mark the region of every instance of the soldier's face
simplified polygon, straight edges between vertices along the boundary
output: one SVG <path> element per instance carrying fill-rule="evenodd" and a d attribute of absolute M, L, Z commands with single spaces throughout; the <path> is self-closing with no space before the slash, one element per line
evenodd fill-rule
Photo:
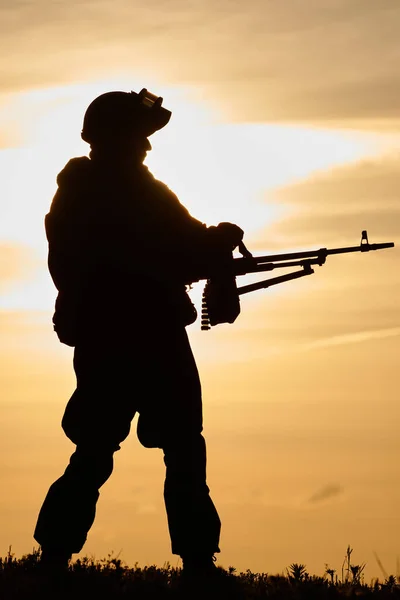
<path fill-rule="evenodd" d="M 145 159 L 148 151 L 151 151 L 152 147 L 148 139 L 149 138 L 144 138 L 138 141 L 137 150 L 142 163 Z"/>
<path fill-rule="evenodd" d="M 147 156 L 147 152 L 153 149 L 147 137 L 133 137 L 129 142 L 128 153 L 130 158 L 136 162 L 143 162 Z"/>

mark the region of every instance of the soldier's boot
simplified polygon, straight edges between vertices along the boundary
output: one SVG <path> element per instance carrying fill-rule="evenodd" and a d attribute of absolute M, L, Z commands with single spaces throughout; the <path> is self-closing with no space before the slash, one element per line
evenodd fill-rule
<path fill-rule="evenodd" d="M 69 562 L 73 554 L 67 551 L 49 547 L 42 547 L 41 551 L 40 564 L 41 571 L 46 574 L 57 576 L 58 575 L 62 575 L 68 571 Z"/>
<path fill-rule="evenodd" d="M 182 560 L 183 564 L 182 569 L 182 573 L 185 578 L 210 577 L 218 576 L 220 569 L 215 565 L 216 557 L 213 555 L 192 554 L 182 556 Z"/>

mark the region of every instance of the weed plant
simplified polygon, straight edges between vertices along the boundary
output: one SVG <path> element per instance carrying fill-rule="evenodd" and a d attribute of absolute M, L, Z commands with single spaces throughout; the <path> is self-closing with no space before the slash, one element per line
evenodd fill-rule
<path fill-rule="evenodd" d="M 43 573 L 40 564 L 40 551 L 36 549 L 18 559 L 10 550 L 0 561 L 0 600 L 9 600 L 118 600 L 122 599 L 143 600 L 167 599 L 208 600 L 325 600 L 351 598 L 363 599 L 367 598 L 395 600 L 400 597 L 400 579 L 390 574 L 383 583 L 376 579 L 369 586 L 363 582 L 361 575 L 363 567 L 351 565 L 349 553 L 347 570 L 342 569 L 342 579 L 338 579 L 334 569 L 330 569 L 327 564 L 324 576 L 313 576 L 308 573 L 305 565 L 293 563 L 286 570 L 286 574 L 272 575 L 265 573 L 254 573 L 249 570 L 239 573 L 232 567 L 226 569 L 218 568 L 218 574 L 211 580 L 186 580 L 180 568 L 175 568 L 167 563 L 162 567 L 153 566 L 141 567 L 136 563 L 132 568 L 111 555 L 101 560 L 86 557 L 71 563 L 67 572 L 54 576 Z"/>

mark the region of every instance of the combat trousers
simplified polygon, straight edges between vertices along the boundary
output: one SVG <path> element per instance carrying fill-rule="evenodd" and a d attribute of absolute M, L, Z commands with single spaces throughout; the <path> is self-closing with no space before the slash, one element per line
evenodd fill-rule
<path fill-rule="evenodd" d="M 202 432 L 202 412 L 201 389 L 196 365 L 184 327 L 162 332 L 148 331 L 139 335 L 130 343 L 116 339 L 104 344 L 84 343 L 76 346 L 74 357 L 74 366 L 77 378 L 77 387 L 66 408 L 62 422 L 64 431 L 76 448 L 64 473 L 50 488 L 40 511 L 34 535 L 35 539 L 42 547 L 60 553 L 77 553 L 82 549 L 94 520 L 99 489 L 112 474 L 114 452 L 120 449 L 120 444 L 128 435 L 135 412 L 139 413 L 137 432 L 139 440 L 144 446 L 163 449 L 166 468 L 164 496 L 173 553 L 181 556 L 203 554 L 210 555 L 219 552 L 220 521 L 206 484 L 206 447 Z"/>

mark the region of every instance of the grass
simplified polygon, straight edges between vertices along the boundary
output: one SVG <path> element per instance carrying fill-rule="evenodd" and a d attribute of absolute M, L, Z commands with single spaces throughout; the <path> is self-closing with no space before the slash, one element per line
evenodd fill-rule
<path fill-rule="evenodd" d="M 367 585 L 362 580 L 363 567 L 350 565 L 350 546 L 347 552 L 347 569 L 342 568 L 342 579 L 334 578 L 335 571 L 327 566 L 324 577 L 308 575 L 305 565 L 294 563 L 286 569 L 286 575 L 271 575 L 266 573 L 238 572 L 231 566 L 227 571 L 219 567 L 217 576 L 211 581 L 200 580 L 185 581 L 180 568 L 174 568 L 167 564 L 161 568 L 154 565 L 146 567 L 124 565 L 119 558 L 108 557 L 98 561 L 87 557 L 77 560 L 70 565 L 68 572 L 57 578 L 50 578 L 42 573 L 40 567 L 40 551 L 36 550 L 17 559 L 10 550 L 4 558 L 0 558 L 0 600 L 79 600 L 83 599 L 114 600 L 124 599 L 141 600 L 165 599 L 244 600 L 268 599 L 273 600 L 324 600 L 349 598 L 400 599 L 400 579 L 389 575 L 383 583 L 376 580 Z"/>

